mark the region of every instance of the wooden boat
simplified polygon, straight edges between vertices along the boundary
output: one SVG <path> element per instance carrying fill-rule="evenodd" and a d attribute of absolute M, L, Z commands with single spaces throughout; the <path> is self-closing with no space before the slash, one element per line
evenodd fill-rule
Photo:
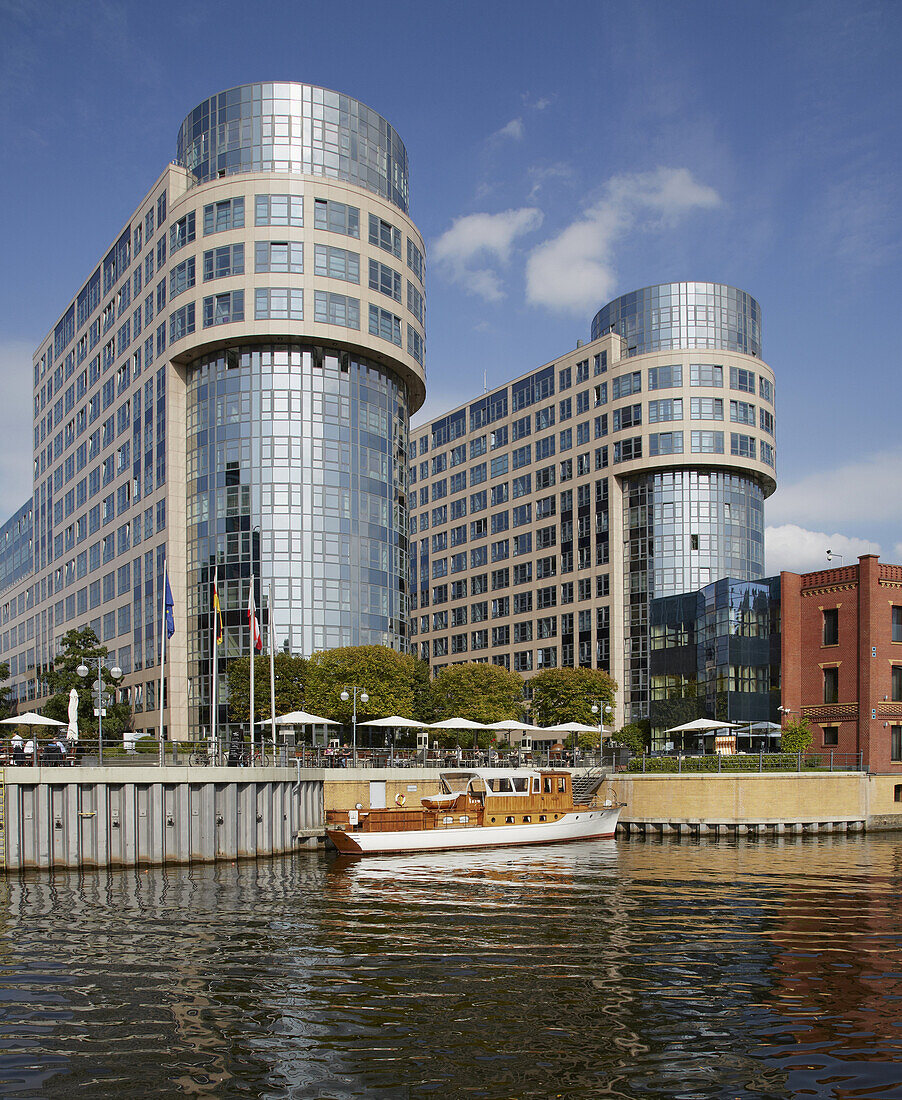
<path fill-rule="evenodd" d="M 599 802 L 598 792 L 607 777 L 602 774 L 582 778 L 575 794 L 572 773 L 559 769 L 520 769 L 514 770 L 478 769 L 440 773 L 440 793 L 422 798 L 418 808 L 401 803 L 391 808 L 330 812 L 326 833 L 339 851 L 346 854 L 367 854 L 541 844 L 613 836 L 623 804 L 610 800 Z"/>

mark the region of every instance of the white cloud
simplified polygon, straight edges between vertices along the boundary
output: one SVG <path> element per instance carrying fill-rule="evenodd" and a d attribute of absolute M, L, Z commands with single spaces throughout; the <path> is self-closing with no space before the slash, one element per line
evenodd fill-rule
<path fill-rule="evenodd" d="M 32 455 L 33 451 L 31 408 L 33 396 L 32 375 L 32 360 L 33 346 L 22 340 L 0 340 L 0 376 L 4 381 L 4 401 L 8 409 L 21 410 L 22 414 L 7 418 L 0 443 L 0 524 L 31 496 L 33 486 Z"/>
<path fill-rule="evenodd" d="M 489 301 L 496 301 L 504 296 L 503 284 L 496 266 L 508 264 L 515 240 L 538 228 L 543 220 L 543 213 L 535 207 L 525 207 L 496 214 L 479 213 L 460 217 L 436 240 L 431 250 L 433 259 L 451 280 L 460 284 L 464 289 Z"/>
<path fill-rule="evenodd" d="M 511 139 L 517 141 L 522 140 L 524 135 L 524 124 L 522 118 L 518 117 L 513 119 L 504 126 L 491 135 L 491 140 Z"/>
<path fill-rule="evenodd" d="M 844 564 L 855 564 L 859 555 L 871 553 L 880 554 L 880 545 L 860 538 L 851 538 L 835 532 L 831 534 L 821 531 L 810 530 L 794 524 L 785 524 L 777 526 L 768 526 L 765 531 L 765 567 L 767 575 L 773 575 L 781 571 L 804 572 L 829 568 L 831 564 L 826 557 L 826 550 L 830 548 L 836 555 L 842 555 Z"/>
<path fill-rule="evenodd" d="M 565 162 L 556 162 L 551 164 L 535 166 L 528 169 L 528 176 L 533 181 L 528 197 L 530 201 L 535 201 L 540 191 L 545 184 L 551 181 L 567 182 L 573 179 L 575 173 L 571 165 Z"/>
<path fill-rule="evenodd" d="M 583 215 L 555 237 L 534 249 L 527 263 L 527 298 L 532 303 L 581 315 L 612 295 L 615 287 L 614 243 L 642 220 L 651 228 L 672 224 L 691 210 L 717 207 L 722 201 L 715 190 L 696 181 L 687 168 L 659 168 L 652 172 L 614 177 L 608 181 L 603 198 L 585 211 Z"/>
<path fill-rule="evenodd" d="M 778 523 L 795 522 L 808 525 L 846 525 L 865 522 L 882 523 L 892 516 L 887 504 L 898 499 L 899 472 L 902 467 L 902 449 L 893 449 L 872 454 L 864 458 L 833 469 L 822 469 L 788 485 L 782 485 L 768 501 L 767 514 L 769 520 Z"/>

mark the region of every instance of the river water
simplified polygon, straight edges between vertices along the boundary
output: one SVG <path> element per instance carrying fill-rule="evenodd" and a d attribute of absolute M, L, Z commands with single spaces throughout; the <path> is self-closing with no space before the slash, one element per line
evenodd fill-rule
<path fill-rule="evenodd" d="M 409 856 L 346 862 L 314 853 L 256 863 L 108 872 L 37 874 L 0 882 L 0 1095 L 13 1097 L 142 1096 L 457 1098 L 640 1097 L 902 1097 L 902 837 L 873 835 L 753 840 L 623 839 L 489 853 Z"/>

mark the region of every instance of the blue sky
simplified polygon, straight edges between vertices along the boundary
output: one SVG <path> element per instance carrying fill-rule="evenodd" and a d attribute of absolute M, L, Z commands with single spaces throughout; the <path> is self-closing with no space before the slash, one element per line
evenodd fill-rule
<path fill-rule="evenodd" d="M 182 117 L 203 97 L 230 86 L 259 79 L 293 79 L 337 88 L 366 102 L 390 120 L 406 142 L 411 162 L 411 213 L 429 243 L 428 404 L 434 414 L 469 395 L 555 358 L 588 336 L 591 316 L 609 297 L 650 283 L 686 279 L 720 280 L 746 289 L 762 302 L 764 354 L 778 378 L 778 490 L 768 506 L 768 569 L 820 567 L 828 546 L 851 557 L 869 550 L 902 561 L 898 371 L 902 201 L 901 5 L 897 3 L 593 2 L 532 3 L 277 3 L 191 2 L 59 4 L 58 0 L 0 0 L 0 124 L 5 170 L 0 177 L 0 361 L 8 408 L 0 439 L 0 508 L 5 516 L 29 495 L 29 355 L 174 151 Z"/>

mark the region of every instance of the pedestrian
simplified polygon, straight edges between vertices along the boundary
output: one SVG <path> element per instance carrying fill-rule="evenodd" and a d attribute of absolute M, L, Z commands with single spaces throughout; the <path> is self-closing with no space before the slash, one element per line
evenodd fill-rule
<path fill-rule="evenodd" d="M 13 736 L 11 740 L 11 757 L 13 765 L 20 766 L 25 763 L 24 745 L 22 737 L 17 731 Z"/>
<path fill-rule="evenodd" d="M 34 762 L 35 746 L 35 741 L 30 738 L 27 742 L 26 740 L 24 747 L 25 763 L 31 766 Z"/>

